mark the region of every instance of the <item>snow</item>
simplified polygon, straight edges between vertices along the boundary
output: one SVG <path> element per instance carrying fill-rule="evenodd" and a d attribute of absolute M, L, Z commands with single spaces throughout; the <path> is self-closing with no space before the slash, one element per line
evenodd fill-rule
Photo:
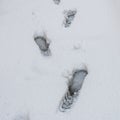
<path fill-rule="evenodd" d="M 120 21 L 120 4 L 119 0 L 86 0 L 82 1 L 78 0 L 62 0 L 59 5 L 54 4 L 53 0 L 1 0 L 0 3 L 0 120 L 28 120 L 28 118 L 31 120 L 103 120 L 120 120 L 120 77 L 119 73 L 120 69 Z M 75 104 L 69 112 L 61 113 L 58 109 L 59 104 L 66 91 L 68 81 L 65 76 L 69 76 L 72 70 L 81 66 L 81 64 L 85 64 L 88 69 L 88 73 L 79 96 Z M 35 42 L 33 37 L 36 32 L 45 32 L 50 40 L 51 42 L 50 48 L 52 55 L 48 57 L 42 56 L 38 47 Z M 77 9 L 77 13 L 70 27 L 66 28 L 63 27 L 64 16 L 63 12 L 70 9 Z"/>

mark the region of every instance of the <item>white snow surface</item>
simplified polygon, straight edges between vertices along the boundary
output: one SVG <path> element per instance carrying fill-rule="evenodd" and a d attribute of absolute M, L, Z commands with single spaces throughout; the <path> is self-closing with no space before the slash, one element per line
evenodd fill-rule
<path fill-rule="evenodd" d="M 120 0 L 62 0 L 59 5 L 54 4 L 53 0 L 0 0 L 0 120 L 120 120 Z M 58 109 L 59 104 L 66 91 L 68 81 L 65 76 L 65 75 L 69 76 L 73 69 L 78 68 L 82 65 L 80 64 L 85 64 L 88 70 L 88 74 L 85 80 L 79 96 L 71 110 L 65 113 L 61 113 Z M 33 36 L 40 32 L 45 32 L 51 43 L 50 47 L 52 55 L 48 57 L 42 56 L 38 47 L 34 41 Z M 77 9 L 77 13 L 70 27 L 64 28 L 63 24 L 64 17 L 63 12 L 70 9 Z"/>

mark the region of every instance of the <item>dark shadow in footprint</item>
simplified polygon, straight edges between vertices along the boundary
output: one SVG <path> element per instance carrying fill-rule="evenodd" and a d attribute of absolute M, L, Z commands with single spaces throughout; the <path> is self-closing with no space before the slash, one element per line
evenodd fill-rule
<path fill-rule="evenodd" d="M 66 27 L 70 27 L 71 24 L 74 19 L 77 12 L 77 10 L 65 10 L 64 13 L 64 18 L 65 16 L 64 23 L 63 21 L 64 27 L 68 28 Z"/>
<path fill-rule="evenodd" d="M 86 76 L 87 76 L 88 72 L 87 69 L 78 69 L 74 71 L 72 75 L 72 78 L 69 80 L 67 92 L 66 91 L 65 95 L 62 100 L 59 107 L 60 111 L 65 112 L 66 110 L 71 108 L 74 102 L 74 101 L 77 97 L 78 96 L 81 89 Z"/>
<path fill-rule="evenodd" d="M 60 0 L 53 0 L 55 4 L 59 5 L 60 4 Z"/>
<path fill-rule="evenodd" d="M 51 54 L 50 48 L 48 47 L 50 47 L 50 43 L 45 33 L 42 35 L 34 35 L 34 40 L 38 46 L 42 54 L 42 55 L 46 56 L 50 56 Z"/>

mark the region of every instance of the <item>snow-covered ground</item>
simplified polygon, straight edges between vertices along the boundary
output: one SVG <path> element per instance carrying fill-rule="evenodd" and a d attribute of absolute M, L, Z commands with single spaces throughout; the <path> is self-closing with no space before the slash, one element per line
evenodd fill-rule
<path fill-rule="evenodd" d="M 53 0 L 0 0 L 0 120 L 120 120 L 120 48 L 120 0 L 61 0 L 59 5 L 54 4 Z M 78 68 L 84 63 L 88 69 L 88 73 L 79 96 L 71 110 L 65 113 L 61 113 L 58 109 L 59 104 L 61 99 L 65 93 L 68 81 L 65 76 L 69 75 L 73 69 Z M 33 36 L 40 32 L 45 32 L 50 41 L 51 56 L 43 56 L 35 42 Z M 70 9 L 77 9 L 77 13 L 70 27 L 64 28 L 63 24 L 64 16 L 63 12 Z"/>

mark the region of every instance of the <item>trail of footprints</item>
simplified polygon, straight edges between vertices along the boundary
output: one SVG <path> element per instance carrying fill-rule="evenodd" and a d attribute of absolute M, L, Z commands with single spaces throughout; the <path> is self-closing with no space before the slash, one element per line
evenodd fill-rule
<path fill-rule="evenodd" d="M 70 109 L 72 106 L 75 100 L 78 96 L 82 87 L 84 81 L 88 73 L 87 68 L 85 67 L 81 68 L 79 68 L 73 71 L 71 79 L 69 79 L 69 81 L 68 85 L 67 90 L 61 101 L 59 106 L 59 110 L 62 112 L 64 112 Z M 49 40 L 48 39 L 46 34 L 36 34 L 38 35 L 34 35 L 34 40 L 35 42 L 38 46 L 42 55 L 46 56 L 50 56 L 51 55 L 50 44 Z M 75 9 L 73 10 L 65 10 L 64 13 L 64 19 L 63 24 L 65 28 L 71 27 L 70 26 L 72 23 L 74 19 L 77 12 L 77 10 Z M 53 0 L 54 3 L 58 5 L 59 5 L 61 1 L 59 0 Z"/>

